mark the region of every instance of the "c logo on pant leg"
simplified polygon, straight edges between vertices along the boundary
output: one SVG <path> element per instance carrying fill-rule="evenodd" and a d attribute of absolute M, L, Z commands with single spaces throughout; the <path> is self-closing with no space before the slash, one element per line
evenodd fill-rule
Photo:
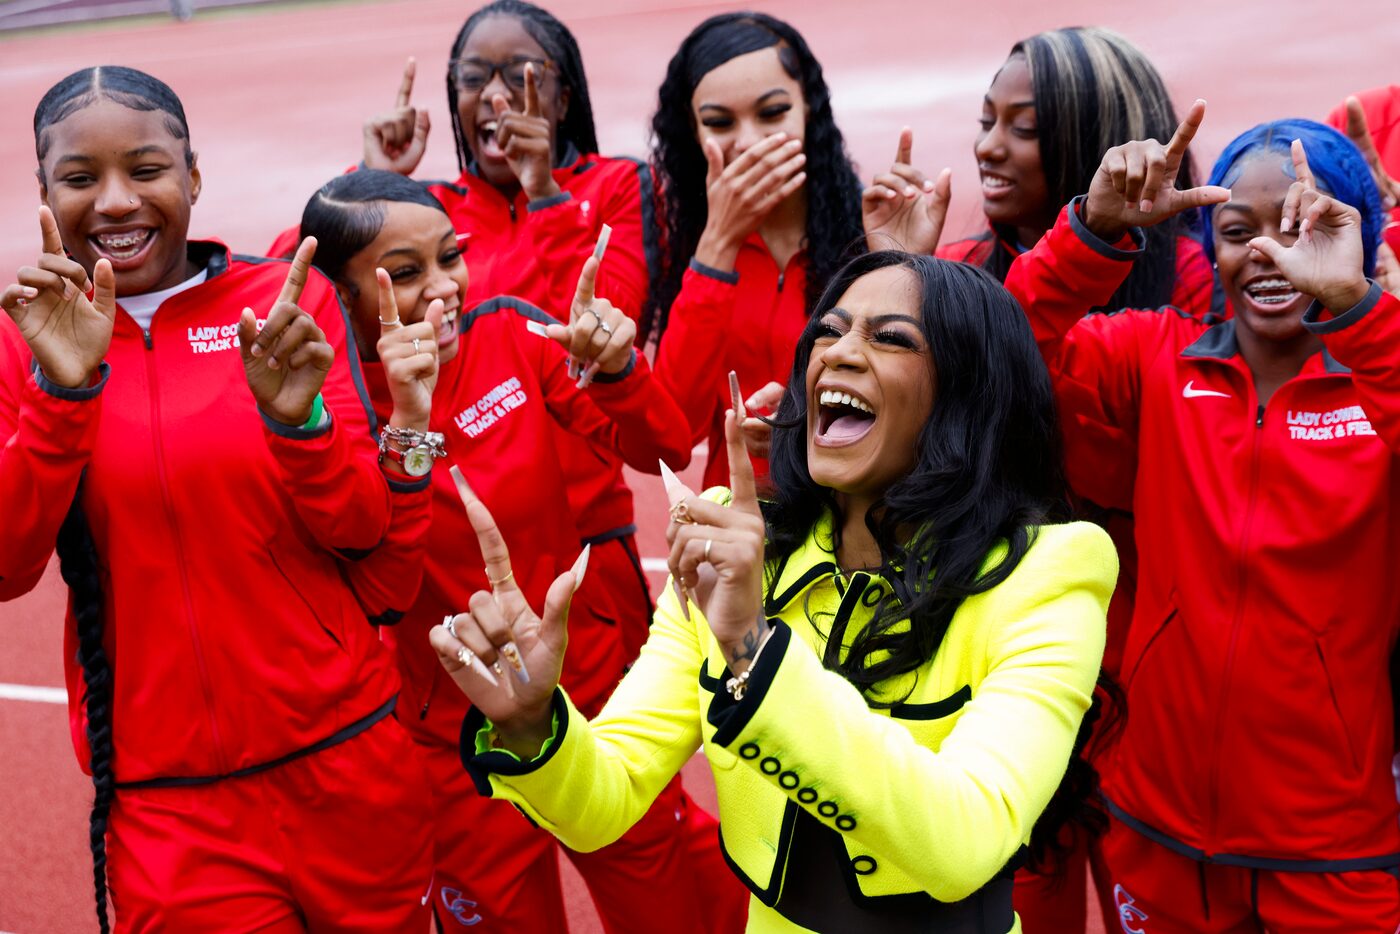
<path fill-rule="evenodd" d="M 482 922 L 484 918 L 474 910 L 477 906 L 476 902 L 466 898 L 461 891 L 453 888 L 443 887 L 441 891 L 441 899 L 445 910 L 463 926 L 473 926 Z"/>
<path fill-rule="evenodd" d="M 1122 885 L 1114 885 L 1114 899 L 1122 929 L 1127 934 L 1144 934 L 1144 928 L 1132 926 L 1134 923 L 1145 922 L 1149 917 L 1147 912 L 1137 906 L 1134 899 Z"/>

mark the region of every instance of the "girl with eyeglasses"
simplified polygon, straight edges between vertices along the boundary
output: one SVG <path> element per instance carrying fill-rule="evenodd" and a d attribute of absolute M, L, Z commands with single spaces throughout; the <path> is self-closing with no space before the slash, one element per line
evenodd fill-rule
<path fill-rule="evenodd" d="M 523 0 L 496 0 L 468 16 L 452 46 L 446 84 L 460 175 L 456 182 L 428 182 L 429 191 L 442 203 L 460 239 L 469 279 L 463 303 L 464 313 L 501 294 L 520 298 L 556 316 L 567 316 L 579 276 L 606 223 L 612 230 L 597 277 L 596 292 L 640 322 L 657 258 L 651 171 L 638 160 L 600 156 L 585 70 L 575 36 L 554 15 Z M 574 856 L 609 930 L 730 930 L 742 924 L 746 901 L 722 864 L 713 819 L 690 800 L 676 780 L 662 793 L 651 813 L 621 842 L 598 853 Z M 590 544 L 590 586 L 576 598 L 592 608 L 574 633 L 576 641 L 591 638 L 585 621 L 593 617 L 616 624 L 592 635 L 598 639 L 621 638 L 626 661 L 636 657 L 649 632 L 652 605 L 636 542 L 632 499 L 617 453 L 561 428 L 552 438 L 564 473 L 569 504 L 583 544 Z M 422 156 L 430 126 L 425 112 L 410 106 L 413 65 L 405 73 L 396 110 L 369 119 L 365 127 L 364 166 L 411 175 Z M 599 695 L 610 690 L 620 672 L 610 669 L 593 672 Z M 463 897 L 476 900 L 474 872 L 462 872 Z M 480 839 L 463 833 L 453 838 L 476 849 Z M 697 890 L 707 907 L 704 915 L 693 910 Z M 449 730 L 455 743 L 455 725 L 437 722 L 430 730 Z M 409 684 L 409 694 L 428 686 Z"/>

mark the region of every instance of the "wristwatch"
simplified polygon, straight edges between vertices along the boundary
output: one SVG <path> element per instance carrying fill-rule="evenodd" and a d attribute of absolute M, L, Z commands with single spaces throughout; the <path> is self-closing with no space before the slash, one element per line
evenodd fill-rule
<path fill-rule="evenodd" d="M 444 435 L 437 432 L 422 432 L 385 425 L 381 431 L 379 442 L 379 461 L 381 465 L 387 460 L 394 462 L 408 476 L 421 477 L 429 473 L 435 459 L 446 456 Z"/>

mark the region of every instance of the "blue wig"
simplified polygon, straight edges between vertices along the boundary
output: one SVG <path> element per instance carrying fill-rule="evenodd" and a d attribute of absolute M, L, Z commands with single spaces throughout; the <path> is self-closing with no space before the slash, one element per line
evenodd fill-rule
<path fill-rule="evenodd" d="M 1290 152 L 1292 139 L 1301 140 L 1320 190 L 1357 209 L 1361 214 L 1364 255 L 1363 268 L 1368 277 L 1374 275 L 1377 251 L 1385 218 L 1379 194 L 1368 165 L 1354 144 L 1334 128 L 1307 119 L 1291 118 L 1261 124 L 1240 135 L 1226 146 L 1214 166 L 1207 184 L 1228 187 L 1237 179 L 1246 158 L 1257 153 L 1271 151 L 1282 155 L 1284 174 L 1294 175 Z M 1214 262 L 1213 206 L 1201 209 L 1204 248 L 1209 259 Z"/>

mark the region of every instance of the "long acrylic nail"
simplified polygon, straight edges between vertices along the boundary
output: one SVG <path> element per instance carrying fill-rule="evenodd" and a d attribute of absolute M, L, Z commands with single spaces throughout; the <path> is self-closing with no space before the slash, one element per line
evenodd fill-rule
<path fill-rule="evenodd" d="M 612 230 L 609 224 L 603 224 L 593 252 L 593 257 L 601 261 L 609 243 Z"/>
<path fill-rule="evenodd" d="M 501 646 L 500 653 L 511 667 L 522 684 L 530 684 L 530 676 L 517 645 L 513 640 Z"/>
<path fill-rule="evenodd" d="M 548 334 L 545 324 L 535 321 L 527 321 L 526 328 L 528 332 L 537 336 L 547 338 Z"/>
<path fill-rule="evenodd" d="M 746 409 L 740 388 L 737 372 L 731 370 L 728 375 L 729 385 L 731 396 L 731 404 L 736 414 L 738 420 L 741 424 L 747 417 Z"/>
<path fill-rule="evenodd" d="M 572 380 L 577 380 L 580 375 L 579 364 L 575 357 L 569 355 L 566 370 L 568 377 Z"/>
<path fill-rule="evenodd" d="M 460 662 L 468 667 L 494 687 L 499 686 L 499 681 L 493 672 L 473 653 L 465 647 L 459 650 L 457 657 Z"/>
<path fill-rule="evenodd" d="M 699 603 L 698 596 L 693 588 L 686 586 L 685 590 L 690 602 L 694 604 L 698 607 Z"/>
<path fill-rule="evenodd" d="M 574 580 L 573 593 L 576 593 L 581 586 L 585 576 L 591 550 L 591 545 L 586 545 L 581 552 L 571 570 Z"/>
<path fill-rule="evenodd" d="M 586 389 L 593 381 L 600 368 L 600 364 L 596 361 L 589 364 L 587 368 L 583 370 L 576 384 L 577 389 Z"/>
<path fill-rule="evenodd" d="M 1280 220 L 1280 233 L 1287 233 L 1291 230 L 1292 222 L 1290 218 L 1285 216 Z"/>
<path fill-rule="evenodd" d="M 674 506 L 677 503 L 685 499 L 689 491 L 676 475 L 664 461 L 659 461 L 661 474 L 670 505 Z"/>

